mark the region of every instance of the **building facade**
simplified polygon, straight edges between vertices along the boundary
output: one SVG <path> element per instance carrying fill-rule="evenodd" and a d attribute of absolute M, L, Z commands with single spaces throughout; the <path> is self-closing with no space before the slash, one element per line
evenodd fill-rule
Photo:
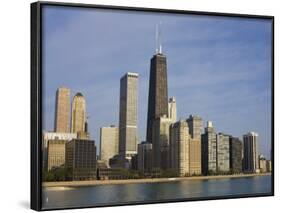
<path fill-rule="evenodd" d="M 160 117 L 165 115 L 168 116 L 168 100 L 167 77 L 167 67 L 166 56 L 160 52 L 156 52 L 156 54 L 152 57 L 150 65 L 150 71 L 149 88 L 148 105 L 147 126 L 146 141 L 150 142 L 151 144 L 152 140 L 152 127 L 154 120 Z"/>
<path fill-rule="evenodd" d="M 55 168 L 64 167 L 65 165 L 65 145 L 67 141 L 65 140 L 61 140 L 53 139 L 55 140 L 50 140 L 48 141 L 47 156 L 47 170 L 49 171 Z"/>
<path fill-rule="evenodd" d="M 177 120 L 177 112 L 176 101 L 175 97 L 171 97 L 170 99 L 169 97 L 168 106 L 168 118 L 170 118 L 174 124 Z"/>
<path fill-rule="evenodd" d="M 190 138 L 189 147 L 189 154 L 190 158 L 189 160 L 190 162 L 190 166 L 189 170 L 190 175 L 199 175 L 202 173 L 201 162 L 201 139 L 195 138 Z"/>
<path fill-rule="evenodd" d="M 97 165 L 96 152 L 96 148 L 94 140 L 74 139 L 68 142 L 67 142 L 65 147 L 66 151 L 65 164 L 66 168 L 70 171 L 72 180 L 91 180 L 96 179 L 96 171 Z"/>
<path fill-rule="evenodd" d="M 201 157 L 202 159 L 201 152 L 201 136 L 203 127 L 202 118 L 198 116 L 194 115 L 190 115 L 188 119 L 186 120 L 188 124 L 190 137 L 191 137 L 190 142 L 190 174 L 193 175 L 198 175 L 202 173 L 202 162 Z"/>
<path fill-rule="evenodd" d="M 120 79 L 120 94 L 119 117 L 119 156 L 121 159 L 123 167 L 130 168 L 130 162 L 133 155 L 137 154 L 137 123 L 138 101 L 138 73 L 127 73 Z"/>
<path fill-rule="evenodd" d="M 70 124 L 69 126 L 70 118 L 70 89 L 69 89 L 65 87 L 62 87 L 57 89 L 56 94 L 55 113 L 55 123 L 54 127 L 55 127 L 54 131 L 57 132 L 67 133 L 70 132 Z"/>
<path fill-rule="evenodd" d="M 221 171 L 222 173 L 229 172 L 230 170 L 230 136 L 222 133 L 218 133 L 220 134 L 217 134 L 217 170 L 220 174 Z"/>
<path fill-rule="evenodd" d="M 166 169 L 170 168 L 170 150 L 169 152 L 170 146 L 169 137 L 170 125 L 173 123 L 171 119 L 164 115 L 154 120 L 152 127 L 152 135 L 153 155 L 153 168 L 166 170 Z"/>
<path fill-rule="evenodd" d="M 48 168 L 48 141 L 53 140 L 60 140 L 69 141 L 73 139 L 77 138 L 77 134 L 75 133 L 67 133 L 49 132 L 44 132 L 43 135 L 42 151 L 43 153 L 43 170 L 47 170 Z"/>
<path fill-rule="evenodd" d="M 81 93 L 77 93 L 74 97 L 72 102 L 72 106 L 71 123 L 71 131 L 72 133 L 85 132 L 86 120 L 86 102 L 84 97 Z"/>
<path fill-rule="evenodd" d="M 191 137 L 191 138 L 196 139 L 201 139 L 201 137 L 203 126 L 202 118 L 198 116 L 194 115 L 190 115 L 188 119 L 187 120 L 188 125 L 189 129 L 189 133 Z"/>
<path fill-rule="evenodd" d="M 152 160 L 153 162 L 152 155 L 153 146 L 152 144 L 145 141 L 139 144 L 138 145 L 138 156 L 138 170 L 143 173 L 150 173 L 152 169 Z"/>
<path fill-rule="evenodd" d="M 207 123 L 207 127 L 205 128 L 205 132 L 206 133 L 202 134 L 201 140 L 201 144 L 202 152 L 201 150 L 202 158 L 202 172 L 205 176 L 206 175 L 218 172 L 217 171 L 217 138 L 215 130 L 211 121 L 208 121 Z"/>
<path fill-rule="evenodd" d="M 111 127 L 104 127 L 100 128 L 100 160 L 104 161 L 107 166 L 108 168 L 109 166 L 109 159 L 113 157 L 118 154 L 119 138 L 119 128 L 114 126 L 109 126 Z"/>
<path fill-rule="evenodd" d="M 230 137 L 230 171 L 233 173 L 241 173 L 242 171 L 242 141 L 238 138 L 234 137 Z"/>
<path fill-rule="evenodd" d="M 171 169 L 175 171 L 175 173 L 179 176 L 184 176 L 189 175 L 190 171 L 189 170 L 189 139 L 190 139 L 188 127 L 187 122 L 183 120 L 180 120 L 170 126 L 170 141 L 171 161 Z"/>
<path fill-rule="evenodd" d="M 254 132 L 250 132 L 244 135 L 243 136 L 243 159 L 244 171 L 247 172 L 259 172 L 259 164 L 258 159 L 259 161 L 258 154 L 258 134 Z"/>
<path fill-rule="evenodd" d="M 266 173 L 267 171 L 267 163 L 266 159 L 263 155 L 259 155 L 259 169 L 261 173 Z"/>

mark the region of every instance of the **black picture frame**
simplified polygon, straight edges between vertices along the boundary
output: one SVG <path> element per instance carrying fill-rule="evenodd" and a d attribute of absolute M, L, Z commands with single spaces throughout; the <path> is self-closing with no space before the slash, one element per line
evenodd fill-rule
<path fill-rule="evenodd" d="M 141 11 L 158 13 L 160 12 L 176 14 L 187 14 L 215 16 L 245 18 L 263 19 L 270 20 L 272 24 L 271 63 L 271 92 L 272 96 L 271 109 L 271 114 L 272 118 L 271 123 L 272 126 L 271 131 L 272 139 L 271 156 L 272 162 L 271 189 L 271 193 L 251 194 L 239 196 L 221 196 L 196 198 L 178 199 L 174 199 L 153 201 L 133 202 L 114 204 L 76 207 L 66 207 L 62 209 L 70 209 L 96 207 L 111 206 L 136 205 L 141 204 L 163 203 L 172 202 L 195 201 L 209 200 L 226 199 L 254 197 L 274 196 L 274 117 L 274 16 L 256 15 L 212 12 L 194 11 L 167 9 L 132 7 L 87 4 L 77 3 L 45 2 L 39 2 L 31 3 L 31 157 L 31 180 L 30 184 L 31 188 L 31 209 L 39 211 L 44 210 L 56 210 L 56 208 L 50 209 L 42 209 L 42 153 L 41 149 L 42 127 L 42 46 L 42 7 L 48 5 L 60 7 L 72 7 L 106 9 L 124 11 Z"/>

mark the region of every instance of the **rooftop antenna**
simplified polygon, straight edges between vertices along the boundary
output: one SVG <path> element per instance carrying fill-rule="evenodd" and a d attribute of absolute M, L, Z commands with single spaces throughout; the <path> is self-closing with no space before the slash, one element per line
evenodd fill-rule
<path fill-rule="evenodd" d="M 159 39 L 158 37 L 159 41 L 159 53 L 162 54 L 162 46 L 161 41 L 162 43 L 161 38 L 161 27 L 162 23 L 160 20 L 159 27 Z"/>
<path fill-rule="evenodd" d="M 156 38 L 156 54 L 162 54 L 162 50 L 161 37 L 161 24 L 162 24 L 160 20 L 160 23 L 156 25 L 156 36 L 155 34 Z"/>
<path fill-rule="evenodd" d="M 156 48 L 156 54 L 158 54 L 158 24 L 156 24 L 155 36 Z"/>

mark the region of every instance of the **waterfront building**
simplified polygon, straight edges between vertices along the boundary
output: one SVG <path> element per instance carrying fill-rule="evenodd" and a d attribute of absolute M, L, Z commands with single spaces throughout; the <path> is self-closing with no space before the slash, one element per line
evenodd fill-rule
<path fill-rule="evenodd" d="M 201 164 L 201 139 L 197 138 L 190 138 L 189 147 L 189 152 L 190 160 L 189 158 L 190 164 L 190 166 L 189 171 L 190 175 L 200 175 L 202 171 Z"/>
<path fill-rule="evenodd" d="M 263 173 L 267 172 L 267 163 L 265 162 L 267 162 L 265 157 L 263 155 L 259 155 L 259 169 L 261 173 Z"/>
<path fill-rule="evenodd" d="M 132 156 L 137 154 L 137 122 L 138 100 L 138 74 L 129 72 L 124 75 L 120 80 L 120 94 L 119 117 L 119 156 L 121 160 L 123 165 L 122 167 L 130 168 L 130 163 Z"/>
<path fill-rule="evenodd" d="M 179 176 L 184 176 L 189 175 L 190 171 L 189 170 L 189 141 L 190 137 L 187 122 L 183 120 L 180 120 L 170 126 L 170 140 L 171 160 L 171 169 L 175 171 L 175 173 Z"/>
<path fill-rule="evenodd" d="M 109 126 L 111 127 L 101 127 L 100 130 L 100 159 L 106 163 L 107 167 L 109 167 L 109 159 L 113 157 L 118 154 L 119 138 L 119 128 L 114 126 L 114 125 Z"/>
<path fill-rule="evenodd" d="M 196 139 L 201 139 L 201 137 L 203 126 L 202 118 L 198 116 L 194 115 L 190 115 L 188 119 L 187 120 L 188 125 L 189 129 L 189 133 L 191 137 L 191 138 Z"/>
<path fill-rule="evenodd" d="M 242 141 L 238 138 L 234 137 L 230 137 L 230 148 L 229 146 L 230 152 L 230 169 L 232 173 L 241 173 L 242 171 Z"/>
<path fill-rule="evenodd" d="M 56 140 L 50 140 L 48 141 L 47 156 L 47 170 L 50 171 L 50 170 L 55 168 L 64 167 L 65 163 L 65 143 L 68 141 L 64 140 L 58 140 L 54 139 Z"/>
<path fill-rule="evenodd" d="M 171 97 L 170 99 L 169 97 L 168 104 L 168 118 L 170 118 L 174 124 L 177 120 L 177 114 L 176 101 L 175 97 Z"/>
<path fill-rule="evenodd" d="M 116 180 L 127 179 L 132 178 L 128 176 L 128 172 L 124 171 L 124 169 L 120 168 L 108 168 L 104 167 L 102 168 L 97 168 L 97 180 Z"/>
<path fill-rule="evenodd" d="M 67 142 L 65 147 L 66 151 L 65 164 L 67 169 L 70 171 L 72 180 L 91 180 L 96 179 L 96 170 L 97 166 L 96 151 L 95 141 L 91 140 L 83 139 L 74 139 L 68 142 Z"/>
<path fill-rule="evenodd" d="M 65 133 L 59 132 L 61 133 L 55 132 L 44 132 L 43 135 L 42 151 L 43 155 L 43 170 L 47 170 L 48 168 L 48 141 L 57 140 L 69 141 L 75 138 L 77 138 L 77 134 L 75 133 Z"/>
<path fill-rule="evenodd" d="M 220 172 L 224 172 L 222 173 L 229 172 L 230 170 L 230 148 L 229 144 L 230 140 L 230 136 L 222 133 L 218 133 L 217 136 L 217 171 Z"/>
<path fill-rule="evenodd" d="M 250 132 L 244 135 L 243 136 L 243 156 L 244 161 L 243 163 L 245 172 L 259 172 L 258 153 L 258 134 L 254 132 Z"/>
<path fill-rule="evenodd" d="M 63 132 L 65 133 L 70 132 L 70 127 L 69 123 L 70 119 L 70 89 L 69 89 L 65 87 L 61 87 L 57 89 L 56 94 L 55 113 L 55 123 L 54 127 L 55 127 L 54 131 L 57 132 Z"/>
<path fill-rule="evenodd" d="M 71 131 L 72 133 L 85 132 L 86 120 L 86 102 L 84 97 L 79 91 L 74 97 L 72 103 L 72 107 L 71 126 Z"/>
<path fill-rule="evenodd" d="M 198 175 L 202 173 L 202 168 L 201 163 L 202 165 L 201 158 L 202 158 L 201 153 L 201 135 L 203 127 L 202 118 L 198 116 L 194 115 L 190 115 L 188 119 L 186 120 L 188 124 L 189 132 L 191 138 L 190 141 L 190 174 L 193 175 Z"/>
<path fill-rule="evenodd" d="M 207 127 L 205 128 L 205 132 L 201 137 L 201 145 L 202 151 L 201 149 L 202 157 L 202 173 L 205 175 L 212 174 L 217 172 L 217 138 L 215 130 L 211 121 L 208 121 L 207 123 Z"/>
<path fill-rule="evenodd" d="M 169 149 L 170 145 L 169 138 L 170 125 L 173 123 L 171 119 L 164 115 L 154 120 L 152 127 L 152 135 L 153 155 L 153 168 L 161 169 L 165 170 L 169 168 L 170 166 L 170 153 Z"/>
<path fill-rule="evenodd" d="M 139 144 L 138 145 L 138 155 L 137 153 L 138 159 L 138 170 L 143 173 L 147 173 L 151 172 L 152 168 L 152 154 L 153 146 L 152 144 L 145 141 L 144 141 Z"/>
<path fill-rule="evenodd" d="M 147 124 L 146 141 L 152 143 L 152 128 L 154 120 L 164 115 L 169 116 L 168 109 L 168 100 L 167 77 L 167 61 L 166 57 L 162 52 L 162 48 L 159 36 L 158 36 L 156 47 L 156 54 L 151 58 L 150 65 L 149 91 L 148 100 L 148 105 Z M 157 36 L 159 33 L 157 29 Z"/>

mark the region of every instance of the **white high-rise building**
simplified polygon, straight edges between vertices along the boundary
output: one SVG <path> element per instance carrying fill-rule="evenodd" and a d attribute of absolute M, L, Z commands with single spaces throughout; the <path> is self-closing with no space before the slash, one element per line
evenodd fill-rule
<path fill-rule="evenodd" d="M 169 97 L 168 104 L 168 119 L 169 117 L 174 124 L 177 120 L 177 114 L 176 101 L 175 97 L 171 97 L 170 99 Z"/>
<path fill-rule="evenodd" d="M 121 160 L 123 167 L 129 168 L 131 165 L 131 160 L 132 156 L 137 154 L 137 121 L 138 115 L 137 117 L 138 107 L 138 74 L 129 72 L 124 75 L 120 80 L 120 94 L 119 117 L 119 156 Z"/>
<path fill-rule="evenodd" d="M 172 169 L 178 174 L 176 175 L 183 176 L 188 175 L 190 172 L 189 168 L 190 164 L 189 159 L 189 142 L 190 138 L 187 121 L 183 120 L 181 120 L 171 125 L 170 130 L 170 138 L 171 158 L 171 169 Z"/>
<path fill-rule="evenodd" d="M 109 159 L 113 157 L 118 154 L 119 138 L 119 128 L 112 125 L 113 126 L 107 127 L 101 127 L 100 130 L 100 160 L 104 161 L 108 168 L 109 166 Z"/>

